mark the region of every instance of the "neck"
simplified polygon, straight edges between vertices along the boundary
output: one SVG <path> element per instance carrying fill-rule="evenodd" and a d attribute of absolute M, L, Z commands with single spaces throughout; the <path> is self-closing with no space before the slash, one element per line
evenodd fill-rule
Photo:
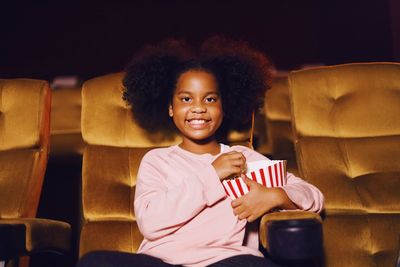
<path fill-rule="evenodd" d="M 185 138 L 179 146 L 184 149 L 190 152 L 197 154 L 202 154 L 209 153 L 213 155 L 215 155 L 219 154 L 221 150 L 220 145 L 215 139 L 214 139 L 207 141 L 194 141 L 186 139 Z"/>

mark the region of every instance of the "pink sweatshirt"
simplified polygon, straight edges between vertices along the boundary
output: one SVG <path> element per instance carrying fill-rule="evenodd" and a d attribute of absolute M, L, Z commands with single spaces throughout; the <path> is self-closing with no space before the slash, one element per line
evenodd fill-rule
<path fill-rule="evenodd" d="M 211 164 L 218 155 L 204 154 L 199 155 L 187 151 L 177 146 L 155 149 L 147 153 L 142 160 L 139 169 L 134 202 L 135 213 L 139 227 L 144 239 L 139 248 L 138 253 L 143 253 L 159 258 L 168 263 L 189 266 L 205 266 L 229 257 L 244 254 L 250 254 L 262 257 L 258 249 L 258 229 L 246 229 L 247 220 L 238 220 L 231 206 L 231 199 L 227 197 L 215 170 Z M 288 173 L 287 178 L 287 185 L 283 188 L 291 200 L 299 207 L 304 210 L 320 212 L 323 206 L 323 196 L 318 189 L 292 174 Z M 232 151 L 242 152 L 248 162 L 268 159 L 257 152 L 246 147 L 221 145 L 221 153 Z"/>

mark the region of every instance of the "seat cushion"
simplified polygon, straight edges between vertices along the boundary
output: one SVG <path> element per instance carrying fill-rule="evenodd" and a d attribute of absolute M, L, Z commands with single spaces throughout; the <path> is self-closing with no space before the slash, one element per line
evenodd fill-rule
<path fill-rule="evenodd" d="M 97 250 L 105 250 L 127 252 L 133 253 L 136 252 L 143 238 L 135 221 L 131 220 L 121 220 L 91 221 L 87 222 L 83 227 L 81 233 L 81 239 L 79 251 L 79 255 L 82 256 L 89 252 Z"/>
<path fill-rule="evenodd" d="M 29 149 L 24 150 L 16 150 L 0 151 L 0 219 L 9 218 L 32 217 L 35 216 L 41 190 L 42 181 L 46 165 L 47 154 L 45 154 L 39 149 Z"/>
<path fill-rule="evenodd" d="M 71 229 L 69 224 L 64 222 L 51 220 L 47 219 L 29 218 L 22 218 L 20 219 L 0 219 L 0 224 L 9 224 L 13 225 L 18 224 L 23 224 L 26 230 L 25 239 L 25 252 L 30 253 L 44 251 L 52 251 L 65 252 L 69 250 L 70 246 L 70 241 L 71 237 L 70 235 Z"/>
<path fill-rule="evenodd" d="M 325 266 L 394 266 L 399 252 L 400 224 L 400 218 L 399 214 L 362 214 L 358 213 L 338 214 L 330 214 L 323 220 L 323 232 L 325 256 Z"/>

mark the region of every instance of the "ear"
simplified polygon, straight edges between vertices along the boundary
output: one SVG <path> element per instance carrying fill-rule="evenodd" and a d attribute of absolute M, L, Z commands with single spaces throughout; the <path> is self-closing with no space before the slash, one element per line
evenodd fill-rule
<path fill-rule="evenodd" d="M 173 111 L 172 106 L 170 103 L 168 110 L 169 116 L 172 117 L 173 117 Z"/>

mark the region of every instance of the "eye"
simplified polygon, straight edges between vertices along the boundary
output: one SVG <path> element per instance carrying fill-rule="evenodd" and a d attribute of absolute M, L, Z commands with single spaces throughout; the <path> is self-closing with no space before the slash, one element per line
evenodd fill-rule
<path fill-rule="evenodd" d="M 215 97 L 207 97 L 205 100 L 206 103 L 213 103 L 217 101 L 217 98 Z"/>
<path fill-rule="evenodd" d="M 181 101 L 185 103 L 189 103 L 191 100 L 191 98 L 187 96 L 183 97 L 181 97 Z"/>

